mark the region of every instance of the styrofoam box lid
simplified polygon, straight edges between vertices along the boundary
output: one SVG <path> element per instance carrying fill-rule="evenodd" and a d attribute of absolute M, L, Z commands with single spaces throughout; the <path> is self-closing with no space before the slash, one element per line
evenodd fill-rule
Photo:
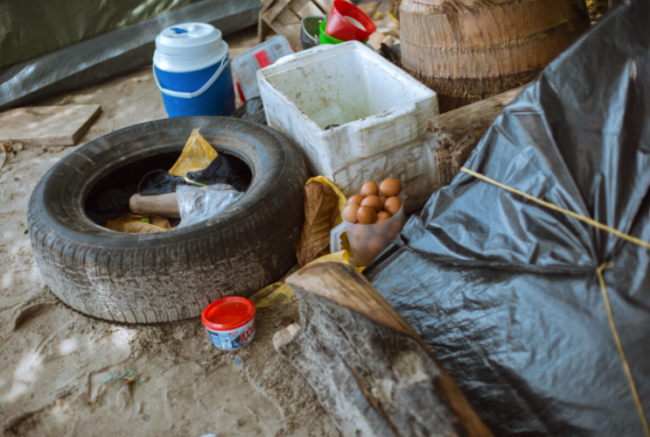
<path fill-rule="evenodd" d="M 165 29 L 155 38 L 156 49 L 154 56 L 154 64 L 163 70 L 176 72 L 193 71 L 208 67 L 218 61 L 227 53 L 228 45 L 223 41 L 221 31 L 210 24 L 204 23 L 183 23 Z"/>
<path fill-rule="evenodd" d="M 273 64 L 281 58 L 294 52 L 285 36 L 278 35 L 242 53 L 234 58 L 232 62 L 234 70 L 240 83 L 245 98 L 248 99 L 260 96 L 259 91 L 256 74 L 257 70 Z"/>

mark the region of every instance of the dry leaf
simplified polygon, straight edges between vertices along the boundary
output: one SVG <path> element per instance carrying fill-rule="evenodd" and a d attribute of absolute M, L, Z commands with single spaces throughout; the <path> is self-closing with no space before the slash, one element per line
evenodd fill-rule
<path fill-rule="evenodd" d="M 155 215 L 149 215 L 145 216 L 134 216 L 136 217 L 145 218 L 143 217 L 149 218 L 151 224 L 160 228 L 161 228 L 166 231 L 169 230 L 173 229 L 170 224 L 168 219 L 167 218 Z"/>
<path fill-rule="evenodd" d="M 330 233 L 339 211 L 338 204 L 339 199 L 335 192 L 329 187 L 319 182 L 310 182 L 304 186 L 304 195 L 305 201 L 304 205 L 305 215 L 305 219 L 300 240 L 296 247 L 297 258 L 300 266 L 303 266 L 316 258 L 318 254 L 329 246 L 330 238 Z"/>
<path fill-rule="evenodd" d="M 114 220 L 110 220 L 106 223 L 106 227 L 119 232 L 132 233 L 151 233 L 167 231 L 173 229 L 166 218 L 154 215 L 138 215 L 128 214 L 126 215 Z M 142 222 L 143 218 L 149 218 L 149 223 Z"/>

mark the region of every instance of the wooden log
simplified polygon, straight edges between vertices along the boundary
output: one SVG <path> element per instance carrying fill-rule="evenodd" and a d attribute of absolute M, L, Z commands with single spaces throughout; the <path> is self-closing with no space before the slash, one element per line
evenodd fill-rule
<path fill-rule="evenodd" d="M 403 68 L 438 93 L 441 112 L 445 112 L 525 84 L 531 80 L 560 53 L 577 39 L 590 25 L 587 9 L 583 0 L 402 0 L 400 10 L 402 60 Z"/>
<path fill-rule="evenodd" d="M 473 410 L 462 393 L 423 341 L 363 276 L 349 266 L 339 263 L 323 263 L 306 267 L 288 278 L 287 282 L 300 299 L 301 327 L 293 325 L 275 335 L 274 342 L 277 350 L 303 374 L 317 393 L 321 402 L 345 436 L 387 436 L 491 436 L 490 432 Z"/>
<path fill-rule="evenodd" d="M 472 104 L 456 109 L 429 119 L 426 130 L 434 134 L 437 145 L 435 152 L 435 159 L 439 182 L 439 187 L 449 184 L 458 172 L 485 133 L 505 107 L 525 88 L 523 86 Z"/>
<path fill-rule="evenodd" d="M 129 207 L 134 214 L 141 215 L 147 215 L 152 214 L 172 218 L 180 218 L 180 213 L 176 193 L 164 193 L 166 194 L 146 195 L 134 194 L 129 201 Z"/>

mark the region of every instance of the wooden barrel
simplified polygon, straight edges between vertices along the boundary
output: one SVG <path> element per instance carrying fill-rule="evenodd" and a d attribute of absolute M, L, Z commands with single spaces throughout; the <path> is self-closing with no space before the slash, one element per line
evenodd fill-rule
<path fill-rule="evenodd" d="M 416 78 L 438 93 L 441 113 L 505 91 L 529 82 L 549 63 L 583 33 L 590 25 L 585 0 L 402 0 L 400 8 L 400 33 L 403 67 Z"/>

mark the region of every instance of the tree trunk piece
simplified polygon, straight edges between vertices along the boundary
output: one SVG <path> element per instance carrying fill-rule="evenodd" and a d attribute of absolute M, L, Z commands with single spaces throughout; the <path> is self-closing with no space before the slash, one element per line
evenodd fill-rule
<path fill-rule="evenodd" d="M 402 0 L 400 8 L 402 62 L 404 69 L 438 93 L 440 111 L 445 112 L 525 84 L 531 80 L 558 55 L 591 26 L 585 0 Z"/>
<path fill-rule="evenodd" d="M 438 171 L 439 187 L 448 185 L 456 175 L 485 133 L 502 111 L 524 88 L 523 86 L 443 114 L 430 118 L 426 130 L 433 133 L 438 145 L 435 151 L 436 166 Z"/>
<path fill-rule="evenodd" d="M 274 341 L 277 350 L 303 374 L 317 393 L 321 402 L 344 435 L 357 437 L 408 436 L 491 436 L 490 432 L 472 409 L 462 393 L 422 340 L 363 276 L 349 266 L 339 263 L 323 263 L 306 267 L 288 278 L 287 282 L 298 296 L 301 303 L 301 328 L 294 324 L 276 334 Z"/>

